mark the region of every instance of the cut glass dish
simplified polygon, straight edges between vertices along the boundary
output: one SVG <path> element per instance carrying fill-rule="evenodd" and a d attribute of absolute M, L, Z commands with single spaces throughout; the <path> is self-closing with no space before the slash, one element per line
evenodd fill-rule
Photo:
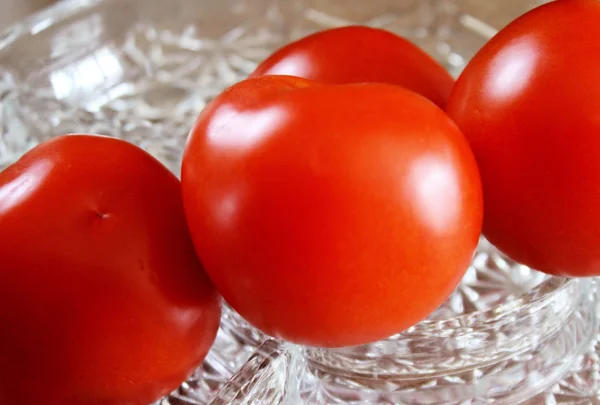
<path fill-rule="evenodd" d="M 156 1 L 130 0 L 67 0 L 9 28 L 0 38 L 0 170 L 38 142 L 60 134 L 78 132 L 105 134 L 123 138 L 146 149 L 178 174 L 181 154 L 191 124 L 207 102 L 228 86 L 246 77 L 275 48 L 316 30 L 352 24 L 366 24 L 394 31 L 417 43 L 457 76 L 473 54 L 502 26 L 540 1 L 418 0 L 188 0 Z M 272 339 L 251 328 L 231 308 L 225 308 L 222 325 L 214 347 L 195 374 L 159 405 L 253 404 L 261 405 L 382 404 L 460 405 L 473 404 L 600 404 L 600 368 L 597 317 L 598 301 L 594 280 L 551 277 L 512 262 L 483 240 L 458 290 L 429 319 L 392 338 L 364 346 L 332 350 L 303 348 Z"/>

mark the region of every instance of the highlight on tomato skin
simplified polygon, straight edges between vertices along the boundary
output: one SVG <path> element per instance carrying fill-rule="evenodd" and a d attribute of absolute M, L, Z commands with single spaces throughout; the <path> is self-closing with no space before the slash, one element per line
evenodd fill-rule
<path fill-rule="evenodd" d="M 524 15 L 503 29 L 477 53 L 459 78 L 450 98 L 447 112 L 457 123 L 469 141 L 479 165 L 482 178 L 485 202 L 484 233 L 490 242 L 516 261 L 549 274 L 574 277 L 600 276 L 600 216 L 598 210 L 600 199 L 600 83 L 598 79 L 600 24 L 600 2 L 593 0 L 560 0 L 543 5 Z"/>
<path fill-rule="evenodd" d="M 205 108 L 191 132 L 181 165 L 184 206 L 193 242 L 206 270 L 225 300 L 254 326 L 272 336 L 303 345 L 329 347 L 358 345 L 382 339 L 408 328 L 427 317 L 451 294 L 468 268 L 480 236 L 483 206 L 480 180 L 475 160 L 460 130 L 445 113 L 427 99 L 397 86 L 378 84 L 323 85 L 300 78 L 271 75 L 248 79 L 230 87 Z"/>
<path fill-rule="evenodd" d="M 347 26 L 318 32 L 288 44 L 275 52 L 258 66 L 250 77 L 257 77 L 267 75 L 285 75 L 302 77 L 325 84 L 343 84 L 367 82 L 377 82 L 397 85 L 419 93 L 432 101 L 440 107 L 445 108 L 454 83 L 453 77 L 432 57 L 411 42 L 389 31 L 363 26 Z"/>
<path fill-rule="evenodd" d="M 87 135 L 71 135 L 54 138 L 37 146 L 0 174 L 0 403 L 5 404 L 34 405 L 148 405 L 176 389 L 200 364 L 213 344 L 220 322 L 221 298 L 203 270 L 191 242 L 183 210 L 180 181 L 160 163 L 138 147 L 115 138 Z"/>

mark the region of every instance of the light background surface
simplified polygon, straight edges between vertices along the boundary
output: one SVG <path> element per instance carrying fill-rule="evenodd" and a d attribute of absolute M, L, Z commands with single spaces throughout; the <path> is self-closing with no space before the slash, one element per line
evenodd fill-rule
<path fill-rule="evenodd" d="M 55 0 L 0 0 L 0 29 L 4 28 L 8 25 L 24 17 L 29 14 L 49 5 L 57 1 Z"/>

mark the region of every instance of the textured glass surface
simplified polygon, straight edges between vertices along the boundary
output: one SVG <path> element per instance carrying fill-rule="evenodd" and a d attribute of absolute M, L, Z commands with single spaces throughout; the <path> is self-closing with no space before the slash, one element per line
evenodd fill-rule
<path fill-rule="evenodd" d="M 458 74 L 477 49 L 503 25 L 539 1 L 418 0 L 184 0 L 162 1 L 124 0 L 66 1 L 16 26 L 0 36 L 0 170 L 38 142 L 55 135 L 77 132 L 98 133 L 120 137 L 142 146 L 178 174 L 181 152 L 193 121 L 208 101 L 229 85 L 245 77 L 269 53 L 286 42 L 319 29 L 359 23 L 385 28 L 406 36 L 439 60 L 454 74 Z M 366 346 L 334 350 L 300 348 L 267 338 L 253 329 L 227 307 L 215 346 L 195 374 L 160 405 L 239 404 L 495 404 L 600 404 L 600 385 L 594 284 L 589 280 L 573 281 L 544 275 L 506 259 L 483 241 L 459 288 L 428 320 L 393 338 Z"/>
<path fill-rule="evenodd" d="M 592 399 L 598 400 L 599 390 L 597 340 L 597 317 L 596 292 L 593 284 L 586 281 L 572 282 L 551 279 L 534 294 L 527 294 L 484 311 L 476 311 L 441 320 L 434 317 L 395 337 L 366 346 L 333 350 L 299 348 L 272 340 L 267 341 L 255 355 L 228 383 L 211 404 L 343 404 L 406 404 L 417 405 L 450 404 L 518 404 L 525 400 L 527 404 L 590 404 Z M 493 267 L 489 261 L 501 261 L 509 266 L 519 266 L 507 262 L 495 253 L 487 253 L 485 246 L 478 255 L 480 265 Z"/>

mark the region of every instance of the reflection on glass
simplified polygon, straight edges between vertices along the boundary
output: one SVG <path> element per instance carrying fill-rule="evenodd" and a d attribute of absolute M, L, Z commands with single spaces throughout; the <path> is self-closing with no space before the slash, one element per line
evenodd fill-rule
<path fill-rule="evenodd" d="M 105 46 L 92 54 L 80 60 L 61 69 L 57 69 L 50 74 L 50 81 L 54 94 L 57 99 L 61 99 L 72 98 L 78 94 L 82 94 L 118 81 L 124 74 L 123 68 L 119 59 L 113 48 Z"/>

